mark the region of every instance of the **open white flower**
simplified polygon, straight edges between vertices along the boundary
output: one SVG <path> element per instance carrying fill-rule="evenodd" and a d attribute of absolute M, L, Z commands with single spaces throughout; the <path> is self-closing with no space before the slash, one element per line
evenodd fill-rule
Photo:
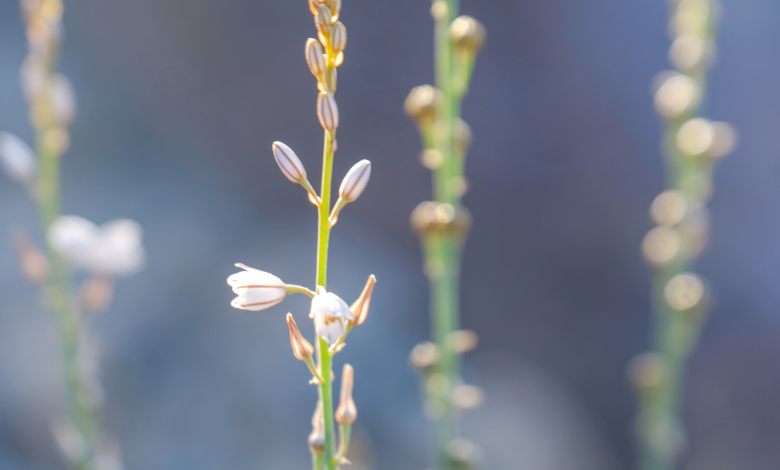
<path fill-rule="evenodd" d="M 141 243 L 142 229 L 136 222 L 128 219 L 122 219 L 109 222 L 100 227 L 85 219 L 77 216 L 62 216 L 50 228 L 48 234 L 49 240 L 53 247 L 62 254 L 69 263 L 75 267 L 97 273 L 113 276 L 127 275 L 137 272 L 143 265 L 146 256 Z"/>
<path fill-rule="evenodd" d="M 283 300 L 287 294 L 287 286 L 282 280 L 272 274 L 252 268 L 242 264 L 235 265 L 246 270 L 229 276 L 227 282 L 232 288 L 233 292 L 238 296 L 231 301 L 231 306 L 241 309 L 255 311 L 262 310 L 274 306 Z"/>
<path fill-rule="evenodd" d="M 349 307 L 341 298 L 334 294 L 326 291 L 319 285 L 317 289 L 317 294 L 312 300 L 310 314 L 310 318 L 314 319 L 315 328 L 318 335 L 325 339 L 328 344 L 333 344 L 346 332 L 347 326 L 349 321 L 354 321 L 354 316 Z"/>

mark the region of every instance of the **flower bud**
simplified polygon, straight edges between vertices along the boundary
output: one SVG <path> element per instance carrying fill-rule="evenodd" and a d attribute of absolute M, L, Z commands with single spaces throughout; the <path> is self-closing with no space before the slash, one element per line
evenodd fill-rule
<path fill-rule="evenodd" d="M 263 310 L 279 303 L 286 297 L 287 292 L 285 283 L 277 277 L 269 273 L 252 268 L 239 263 L 236 266 L 244 269 L 244 271 L 231 275 L 227 280 L 233 291 L 237 296 L 230 304 L 235 308 L 256 311 Z"/>
<path fill-rule="evenodd" d="M 454 20 L 450 27 L 450 37 L 452 42 L 459 51 L 470 54 L 476 54 L 483 46 L 486 39 L 486 34 L 484 26 L 477 20 L 469 16 L 463 15 Z"/>
<path fill-rule="evenodd" d="M 333 22 L 331 10 L 327 6 L 323 4 L 319 4 L 317 8 L 317 13 L 314 19 L 317 30 L 325 36 L 329 36 L 331 31 L 331 26 Z"/>
<path fill-rule="evenodd" d="M 329 344 L 333 344 L 341 337 L 345 334 L 348 322 L 354 321 L 354 316 L 345 302 L 339 297 L 332 293 L 326 292 L 324 288 L 317 286 L 317 294 L 311 301 L 310 318 L 314 319 L 315 328 L 318 335 L 324 339 Z"/>
<path fill-rule="evenodd" d="M 309 38 L 306 43 L 305 50 L 306 61 L 313 75 L 320 78 L 327 68 L 326 61 L 321 44 L 315 38 Z"/>
<path fill-rule="evenodd" d="M 98 274 L 90 277 L 81 287 L 79 294 L 80 304 L 84 312 L 93 313 L 102 311 L 106 309 L 112 300 L 114 291 L 114 286 L 112 278 L 106 275 Z"/>
<path fill-rule="evenodd" d="M 312 346 L 301 334 L 299 330 L 292 314 L 288 313 L 286 318 L 290 333 L 290 340 L 295 357 L 299 360 L 304 361 L 312 357 L 314 350 Z"/>
<path fill-rule="evenodd" d="M 51 90 L 51 99 L 54 116 L 56 121 L 63 126 L 68 126 L 74 119 L 76 112 L 76 101 L 74 92 L 71 84 L 67 77 L 61 74 L 55 74 L 52 79 Z"/>
<path fill-rule="evenodd" d="M 13 235 L 13 245 L 18 257 L 22 273 L 27 280 L 34 284 L 42 284 L 46 279 L 49 273 L 49 263 L 47 258 L 24 231 L 18 230 Z"/>
<path fill-rule="evenodd" d="M 24 141 L 15 135 L 7 132 L 0 132 L 0 163 L 9 177 L 23 184 L 30 184 L 34 179 L 37 172 L 37 160 L 34 152 Z"/>
<path fill-rule="evenodd" d="M 342 4 L 342 0 L 327 0 L 324 2 L 328 7 L 332 14 L 332 20 L 333 22 L 337 21 L 339 17 Z"/>
<path fill-rule="evenodd" d="M 340 53 L 344 51 L 346 46 L 347 40 L 347 31 L 345 27 L 341 22 L 337 21 L 332 27 L 330 39 L 331 39 L 331 44 L 333 49 L 336 53 Z"/>
<path fill-rule="evenodd" d="M 341 380 L 341 389 L 340 402 L 335 414 L 335 418 L 338 423 L 342 425 L 352 425 L 355 421 L 357 417 L 357 410 L 352 395 L 354 380 L 354 371 L 351 365 L 345 363 L 343 370 Z"/>
<path fill-rule="evenodd" d="M 339 196 L 349 202 L 355 201 L 363 192 L 369 180 L 371 171 L 371 161 L 364 159 L 357 163 L 348 171 L 341 184 L 339 191 Z"/>
<path fill-rule="evenodd" d="M 319 400 L 312 419 L 312 431 L 308 438 L 308 442 L 310 450 L 313 454 L 320 456 L 324 454 L 325 448 L 324 416 L 323 411 L 322 401 Z"/>
<path fill-rule="evenodd" d="M 412 89 L 404 103 L 404 109 L 408 116 L 417 122 L 420 127 L 427 127 L 433 124 L 436 118 L 443 99 L 441 92 L 437 89 L 430 85 L 422 85 Z"/>
<path fill-rule="evenodd" d="M 376 283 L 376 278 L 373 274 L 370 275 L 366 284 L 360 296 L 350 307 L 351 312 L 354 314 L 355 319 L 351 323 L 356 326 L 362 324 L 365 320 L 367 316 L 374 287 Z"/>
<path fill-rule="evenodd" d="M 53 248 L 59 252 L 69 263 L 78 268 L 89 269 L 91 265 L 91 251 L 98 241 L 100 235 L 100 231 L 98 227 L 90 221 L 77 216 L 62 216 L 53 223 L 48 229 L 47 237 L 49 242 Z"/>
<path fill-rule="evenodd" d="M 300 160 L 292 149 L 284 143 L 277 141 L 275 141 L 272 146 L 273 153 L 276 161 L 283 174 L 292 182 L 301 184 L 300 183 L 306 179 L 306 172 L 304 167 Z"/>
<path fill-rule="evenodd" d="M 317 114 L 319 121 L 323 128 L 329 131 L 334 131 L 338 128 L 339 122 L 339 114 L 337 105 L 334 96 L 328 92 L 324 91 L 319 93 L 317 103 Z"/>

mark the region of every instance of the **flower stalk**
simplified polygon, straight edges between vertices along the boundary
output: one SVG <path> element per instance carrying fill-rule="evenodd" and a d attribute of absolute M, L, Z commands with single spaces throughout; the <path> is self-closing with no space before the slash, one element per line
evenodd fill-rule
<path fill-rule="evenodd" d="M 656 109 L 664 121 L 664 143 L 667 171 L 667 190 L 657 197 L 651 207 L 651 216 L 657 226 L 647 234 L 642 244 L 643 254 L 653 271 L 653 299 L 654 323 L 652 351 L 638 356 L 629 366 L 629 378 L 636 389 L 640 408 L 637 422 L 640 447 L 639 470 L 671 470 L 676 468 L 679 457 L 686 446 L 684 428 L 680 416 L 687 360 L 696 344 L 706 319 L 707 305 L 707 283 L 691 270 L 704 249 L 709 228 L 706 205 L 712 194 L 712 174 L 715 162 L 730 151 L 735 143 L 735 133 L 729 124 L 711 122 L 698 116 L 705 93 L 707 72 L 714 56 L 717 8 L 713 0 L 680 0 L 671 3 L 670 29 L 673 37 L 670 59 L 676 70 L 664 72 L 660 75 L 655 97 Z"/>
<path fill-rule="evenodd" d="M 422 164 L 433 171 L 433 185 L 434 201 L 421 203 L 412 214 L 412 224 L 420 236 L 424 254 L 425 271 L 430 283 L 431 326 L 436 352 L 435 360 L 420 367 L 413 350 L 412 362 L 419 366 L 423 376 L 427 415 L 434 421 L 436 465 L 438 470 L 452 470 L 463 467 L 464 462 L 456 462 L 452 454 L 453 443 L 457 438 L 457 409 L 452 400 L 454 387 L 460 383 L 461 351 L 453 347 L 448 340 L 460 327 L 459 300 L 459 272 L 463 241 L 469 229 L 470 219 L 468 212 L 461 204 L 461 198 L 465 192 L 464 163 L 468 145 L 465 138 L 468 127 L 460 118 L 461 101 L 467 92 L 476 55 L 485 41 L 485 30 L 479 22 L 467 16 L 458 17 L 458 0 L 433 0 L 431 12 L 435 23 L 435 65 L 436 87 L 425 85 L 412 90 L 405 103 L 407 114 L 416 121 L 423 145 Z M 474 462 L 468 461 L 465 468 L 473 468 Z"/>

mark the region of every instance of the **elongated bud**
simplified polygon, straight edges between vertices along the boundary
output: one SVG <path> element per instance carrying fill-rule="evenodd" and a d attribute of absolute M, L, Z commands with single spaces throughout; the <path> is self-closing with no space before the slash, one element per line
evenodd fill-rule
<path fill-rule="evenodd" d="M 55 119 L 61 126 L 68 126 L 74 119 L 76 112 L 76 103 L 75 94 L 68 78 L 60 73 L 53 76 L 51 87 L 51 99 Z"/>
<path fill-rule="evenodd" d="M 342 5 L 342 0 L 326 0 L 325 3 L 331 11 L 332 15 L 332 21 L 334 22 L 339 19 L 340 12 Z"/>
<path fill-rule="evenodd" d="M 23 184 L 28 184 L 33 181 L 37 173 L 37 160 L 33 151 L 22 139 L 13 134 L 6 132 L 0 132 L 0 163 L 9 177 Z"/>
<path fill-rule="evenodd" d="M 363 192 L 369 180 L 371 172 L 371 161 L 364 159 L 357 163 L 348 171 L 341 184 L 339 191 L 339 196 L 349 202 L 355 201 Z"/>
<path fill-rule="evenodd" d="M 357 410 L 352 395 L 354 380 L 354 371 L 351 365 L 345 364 L 342 372 L 341 383 L 341 389 L 340 402 L 335 414 L 335 418 L 338 423 L 342 425 L 352 425 L 355 421 L 357 417 Z"/>
<path fill-rule="evenodd" d="M 365 287 L 360 296 L 350 307 L 350 309 L 356 318 L 351 323 L 356 326 L 362 324 L 366 319 L 369 309 L 371 298 L 376 281 L 376 277 L 372 273 L 369 277 Z"/>
<path fill-rule="evenodd" d="M 333 49 L 336 53 L 340 53 L 344 51 L 346 46 L 347 40 L 347 31 L 345 27 L 341 22 L 337 21 L 332 27 L 330 39 L 331 39 L 331 44 Z"/>
<path fill-rule="evenodd" d="M 312 357 L 314 350 L 312 346 L 301 334 L 299 330 L 292 314 L 288 313 L 286 317 L 290 333 L 290 340 L 295 357 L 299 360 L 304 361 L 307 359 Z"/>
<path fill-rule="evenodd" d="M 300 160 L 292 149 L 284 143 L 277 141 L 275 141 L 272 146 L 274 157 L 279 167 L 285 176 L 292 182 L 299 184 L 306 179 L 306 172 L 304 167 Z"/>
<path fill-rule="evenodd" d="M 331 26 L 333 22 L 331 10 L 327 6 L 323 4 L 319 4 L 317 8 L 317 14 L 314 19 L 317 30 L 325 36 L 329 36 L 331 31 Z"/>
<path fill-rule="evenodd" d="M 315 38 L 309 38 L 306 43 L 305 48 L 305 54 L 307 63 L 313 75 L 318 78 L 322 76 L 326 69 L 326 61 L 321 44 Z"/>
<path fill-rule="evenodd" d="M 84 312 L 95 313 L 105 310 L 109 305 L 113 297 L 114 289 L 113 279 L 109 276 L 98 274 L 90 277 L 81 287 L 79 294 L 80 304 Z"/>
<path fill-rule="evenodd" d="M 329 131 L 334 131 L 338 128 L 339 122 L 339 114 L 337 105 L 334 96 L 329 92 L 324 91 L 319 93 L 317 103 L 317 114 L 319 121 L 323 128 Z"/>
<path fill-rule="evenodd" d="M 452 22 L 450 29 L 450 38 L 457 49 L 461 52 L 473 55 L 477 53 L 483 46 L 486 38 L 486 34 L 484 26 L 477 20 L 469 16 L 463 16 L 459 17 Z"/>
<path fill-rule="evenodd" d="M 309 448 L 312 453 L 316 455 L 323 455 L 325 450 L 324 416 L 323 411 L 322 402 L 319 400 L 312 419 L 312 431 L 308 439 Z"/>
<path fill-rule="evenodd" d="M 354 321 L 354 316 L 345 302 L 335 294 L 327 292 L 321 286 L 317 286 L 317 294 L 311 301 L 310 318 L 314 319 L 315 328 L 319 336 L 326 340 L 327 344 L 333 344 L 345 334 L 348 322 Z"/>
<path fill-rule="evenodd" d="M 408 116 L 417 122 L 418 126 L 425 128 L 433 124 L 436 118 L 442 102 L 443 97 L 440 91 L 430 85 L 422 85 L 412 89 L 404 103 L 404 109 Z"/>
<path fill-rule="evenodd" d="M 22 273 L 27 280 L 34 284 L 40 284 L 45 281 L 49 273 L 49 263 L 46 257 L 24 231 L 18 230 L 13 235 L 13 244 L 18 257 Z"/>
<path fill-rule="evenodd" d="M 232 307 L 246 310 L 257 311 L 265 309 L 277 304 L 283 300 L 287 295 L 286 284 L 280 279 L 272 274 L 252 268 L 239 263 L 235 265 L 246 270 L 232 275 L 228 278 L 227 283 L 231 286 L 233 291 L 237 296 L 231 303 Z"/>

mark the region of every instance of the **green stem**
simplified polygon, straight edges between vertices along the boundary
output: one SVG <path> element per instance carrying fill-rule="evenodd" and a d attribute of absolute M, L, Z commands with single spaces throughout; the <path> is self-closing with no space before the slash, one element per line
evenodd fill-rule
<path fill-rule="evenodd" d="M 342 462 L 340 461 L 346 457 L 348 450 L 351 437 L 351 425 L 339 425 L 340 441 L 340 445 L 338 453 L 335 459 L 337 463 Z"/>

